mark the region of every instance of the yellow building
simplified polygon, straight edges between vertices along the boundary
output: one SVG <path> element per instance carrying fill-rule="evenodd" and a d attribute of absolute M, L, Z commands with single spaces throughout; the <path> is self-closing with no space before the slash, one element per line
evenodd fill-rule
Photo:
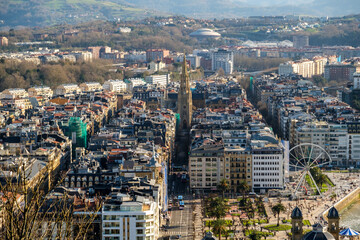
<path fill-rule="evenodd" d="M 229 183 L 230 185 L 231 191 L 238 192 L 238 185 L 245 181 L 249 187 L 252 186 L 252 172 L 251 155 L 250 151 L 240 147 L 238 148 L 225 148 L 225 153 L 224 157 L 225 159 L 225 166 L 229 165 L 228 169 L 225 167 L 225 178 L 230 179 Z"/>

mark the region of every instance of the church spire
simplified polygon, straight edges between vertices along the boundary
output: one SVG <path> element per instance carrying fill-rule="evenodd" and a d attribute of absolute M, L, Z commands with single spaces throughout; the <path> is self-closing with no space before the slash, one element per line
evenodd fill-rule
<path fill-rule="evenodd" d="M 180 86 L 179 90 L 178 95 L 177 109 L 180 116 L 181 123 L 180 126 L 181 129 L 185 129 L 189 130 L 191 128 L 192 114 L 192 94 L 190 88 L 190 82 L 189 75 L 187 69 L 187 65 L 186 56 L 184 52 L 184 55 L 182 67 L 182 71 L 180 81 Z"/>
<path fill-rule="evenodd" d="M 186 55 L 184 51 L 183 63 L 182 68 L 182 78 L 184 76 L 188 76 L 187 67 Z"/>

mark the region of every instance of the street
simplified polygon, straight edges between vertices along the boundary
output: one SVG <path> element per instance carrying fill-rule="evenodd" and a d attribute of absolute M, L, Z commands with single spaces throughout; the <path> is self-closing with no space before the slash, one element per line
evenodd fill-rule
<path fill-rule="evenodd" d="M 169 213 L 170 217 L 170 225 L 166 226 L 166 230 L 161 230 L 161 237 L 174 237 L 181 234 L 181 239 L 187 239 L 192 240 L 194 235 L 193 212 L 192 196 L 190 192 L 188 180 L 183 182 L 181 175 L 187 174 L 186 168 L 180 170 L 176 170 L 172 168 L 169 174 L 168 182 L 169 198 L 173 203 L 172 209 Z M 188 161 L 186 154 L 188 150 L 187 141 L 187 135 L 182 135 L 177 140 L 177 146 L 176 158 L 174 159 L 173 166 L 188 166 Z M 184 207 L 181 211 L 178 206 L 175 206 L 178 196 L 183 196 Z"/>

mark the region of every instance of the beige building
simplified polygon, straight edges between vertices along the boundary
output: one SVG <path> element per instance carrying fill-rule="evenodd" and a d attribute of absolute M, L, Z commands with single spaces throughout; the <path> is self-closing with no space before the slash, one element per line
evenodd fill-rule
<path fill-rule="evenodd" d="M 50 87 L 44 86 L 34 86 L 36 87 L 29 88 L 28 91 L 29 97 L 32 97 L 41 96 L 45 98 L 52 98 L 53 94 L 53 92 Z"/>
<path fill-rule="evenodd" d="M 324 70 L 325 66 L 327 63 L 328 59 L 324 57 L 314 57 L 313 62 L 314 60 L 314 75 L 320 75 L 324 74 Z"/>
<path fill-rule="evenodd" d="M 25 89 L 19 88 L 15 88 L 11 89 L 7 89 L 2 92 L 0 96 L 0 99 L 11 99 L 22 98 L 26 98 L 28 97 L 28 93 Z"/>
<path fill-rule="evenodd" d="M 81 90 L 81 91 L 86 92 L 90 92 L 99 91 L 103 89 L 100 83 L 96 82 L 87 82 L 85 83 L 81 83 L 79 86 Z"/>
<path fill-rule="evenodd" d="M 229 176 L 231 180 L 229 182 L 231 190 L 235 192 L 239 192 L 238 185 L 245 181 L 248 186 L 252 186 L 252 159 L 250 151 L 244 148 L 240 147 L 236 147 L 232 148 L 225 148 L 225 156 L 224 154 L 225 162 L 225 166 L 230 166 L 226 168 L 225 173 L 226 179 L 230 179 L 227 177 Z"/>
<path fill-rule="evenodd" d="M 4 37 L 0 37 L 0 46 L 8 46 L 8 38 Z"/>
<path fill-rule="evenodd" d="M 103 84 L 103 89 L 106 90 L 113 92 L 126 92 L 127 90 L 127 85 L 124 81 L 116 79 L 117 80 L 111 80 L 111 79 L 107 81 Z"/>
<path fill-rule="evenodd" d="M 62 84 L 57 87 L 55 91 L 55 95 L 60 96 L 70 96 L 75 94 L 79 94 L 81 91 L 81 90 L 77 84 Z"/>

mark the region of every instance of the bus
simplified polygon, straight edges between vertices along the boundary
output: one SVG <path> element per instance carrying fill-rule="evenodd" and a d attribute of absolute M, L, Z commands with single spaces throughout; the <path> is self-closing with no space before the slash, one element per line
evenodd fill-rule
<path fill-rule="evenodd" d="M 179 204 L 179 210 L 183 210 L 184 208 L 184 201 L 180 201 Z"/>

